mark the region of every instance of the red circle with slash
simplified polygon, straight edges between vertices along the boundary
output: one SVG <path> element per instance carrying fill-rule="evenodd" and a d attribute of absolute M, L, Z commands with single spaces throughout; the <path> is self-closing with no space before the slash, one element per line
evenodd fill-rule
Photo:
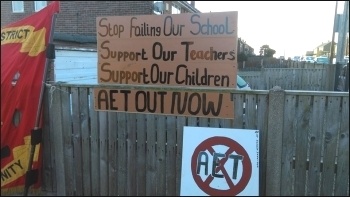
<path fill-rule="evenodd" d="M 194 152 L 192 156 L 191 163 L 191 167 L 192 175 L 196 183 L 202 191 L 209 195 L 214 196 L 229 196 L 236 195 L 243 191 L 247 185 L 251 177 L 252 171 L 252 166 L 251 161 L 248 154 L 245 150 L 240 144 L 233 140 L 229 138 L 225 137 L 213 137 L 207 139 L 198 145 Z M 225 190 L 221 190 L 214 188 L 210 187 L 210 183 L 216 178 L 210 175 L 203 181 L 200 175 L 196 174 L 197 160 L 199 153 L 207 150 L 213 155 L 215 151 L 212 147 L 216 145 L 224 145 L 229 147 L 225 154 L 227 156 L 234 151 L 238 154 L 243 156 L 242 164 L 243 168 L 242 176 L 240 180 L 237 184 L 234 184 L 229 176 L 227 176 L 227 173 L 223 173 L 227 183 L 230 189 Z M 220 163 L 217 168 L 221 167 L 221 171 L 226 171 L 224 167 L 224 163 Z M 223 157 L 220 161 L 225 159 Z"/>

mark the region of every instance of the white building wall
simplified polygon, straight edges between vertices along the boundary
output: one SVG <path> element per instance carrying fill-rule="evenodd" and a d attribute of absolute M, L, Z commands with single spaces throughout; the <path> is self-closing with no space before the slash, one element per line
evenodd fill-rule
<path fill-rule="evenodd" d="M 55 70 L 54 69 L 55 75 L 55 82 L 62 82 L 72 84 L 97 84 L 97 51 L 77 50 L 68 50 L 56 49 Z"/>

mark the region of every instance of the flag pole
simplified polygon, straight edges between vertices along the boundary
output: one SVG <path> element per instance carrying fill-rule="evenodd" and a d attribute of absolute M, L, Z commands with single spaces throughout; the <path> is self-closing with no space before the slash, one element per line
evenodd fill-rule
<path fill-rule="evenodd" d="M 53 62 L 54 56 L 54 52 L 50 51 L 55 49 L 54 48 L 52 44 L 53 40 L 54 27 L 57 13 L 56 13 L 52 15 L 52 19 L 51 28 L 49 37 L 48 46 L 46 49 L 46 58 L 44 70 L 43 75 L 43 79 L 41 87 L 39 100 L 37 108 L 35 124 L 31 134 L 31 140 L 30 155 L 28 165 L 28 169 L 25 175 L 25 179 L 24 196 L 28 196 L 29 187 L 36 182 L 32 180 L 37 179 L 38 178 L 34 178 L 35 176 L 35 172 L 33 172 L 32 167 L 35 151 L 36 145 L 42 142 L 42 130 L 43 129 L 39 128 L 40 119 L 42 104 L 43 96 L 45 88 L 46 74 L 47 74 L 48 66 Z M 52 55 L 47 55 L 50 54 Z"/>

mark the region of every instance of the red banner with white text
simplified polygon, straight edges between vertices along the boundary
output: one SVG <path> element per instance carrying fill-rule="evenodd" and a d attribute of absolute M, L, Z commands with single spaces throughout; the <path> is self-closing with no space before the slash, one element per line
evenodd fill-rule
<path fill-rule="evenodd" d="M 41 10 L 23 19 L 5 26 L 1 28 L 1 195 L 4 195 L 23 191 L 25 185 L 26 173 L 28 169 L 30 154 L 32 130 L 37 126 L 41 129 L 42 121 L 40 117 L 39 125 L 36 125 L 38 106 L 41 102 L 39 101 L 42 87 L 44 81 L 43 77 L 46 63 L 46 48 L 49 42 L 52 29 L 53 18 L 54 14 L 59 12 L 60 7 L 58 1 L 54 1 Z M 31 169 L 38 169 L 39 173 L 38 178 L 32 188 L 37 189 L 41 188 L 41 150 L 40 143 L 36 145 Z"/>

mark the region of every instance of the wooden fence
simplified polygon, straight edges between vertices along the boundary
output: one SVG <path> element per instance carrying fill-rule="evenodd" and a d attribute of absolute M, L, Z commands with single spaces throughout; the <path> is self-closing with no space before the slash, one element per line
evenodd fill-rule
<path fill-rule="evenodd" d="M 327 65 L 307 64 L 291 64 L 289 68 L 261 68 L 260 71 L 239 71 L 238 74 L 244 78 L 251 86 L 253 89 L 262 90 L 269 90 L 275 86 L 279 86 L 286 90 L 300 90 L 323 91 L 333 91 L 334 87 L 336 71 L 336 65 Z"/>
<path fill-rule="evenodd" d="M 131 113 L 94 111 L 93 88 L 102 86 L 94 85 L 79 85 L 56 84 L 45 87 L 44 106 L 45 121 L 43 141 L 43 192 L 69 196 L 88 195 L 98 196 L 113 195 L 180 195 L 183 126 L 190 126 L 224 128 L 255 129 L 260 130 L 260 168 L 259 183 L 260 195 L 334 195 L 349 196 L 349 93 L 340 92 L 292 91 L 285 91 L 276 87 L 268 91 L 256 90 L 249 91 L 225 89 L 221 90 L 206 89 L 206 91 L 231 92 L 235 116 L 235 120 Z M 112 88 L 125 89 L 140 89 L 165 90 L 163 87 L 128 86 L 116 85 Z M 169 88 L 170 90 L 185 91 L 203 91 L 203 89 L 189 89 Z M 113 87 L 105 85 L 102 87 Z"/>

